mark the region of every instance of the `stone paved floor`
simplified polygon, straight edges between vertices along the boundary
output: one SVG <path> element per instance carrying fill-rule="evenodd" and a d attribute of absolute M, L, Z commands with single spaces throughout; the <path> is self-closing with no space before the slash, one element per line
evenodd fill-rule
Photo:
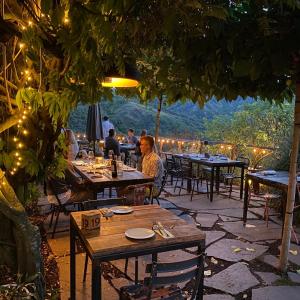
<path fill-rule="evenodd" d="M 281 220 L 276 217 L 270 220 L 268 228 L 262 217 L 263 203 L 254 199 L 250 203 L 248 226 L 244 228 L 241 222 L 243 203 L 239 198 L 239 190 L 235 188 L 231 200 L 225 195 L 214 195 L 214 201 L 210 202 L 205 194 L 194 195 L 193 202 L 185 190 L 178 196 L 179 189 L 174 193 L 173 188 L 168 186 L 162 195 L 161 206 L 171 211 L 180 217 L 195 224 L 207 233 L 207 253 L 205 273 L 205 300 L 256 299 L 268 299 L 277 300 L 286 299 L 293 300 L 300 299 L 300 247 L 294 244 L 291 245 L 292 252 L 289 257 L 289 276 L 282 278 L 276 268 L 278 262 L 281 228 Z M 69 241 L 68 224 L 69 218 L 64 215 L 59 222 L 58 230 L 63 232 L 57 234 L 53 240 L 49 238 L 49 243 L 58 263 L 61 283 L 61 299 L 68 299 L 69 293 Z M 118 260 L 106 265 L 103 283 L 102 295 L 104 300 L 111 300 L 118 299 L 118 291 L 120 287 L 131 283 L 134 276 L 134 260 L 130 258 L 127 276 L 124 272 L 124 260 Z M 77 265 L 78 269 L 76 293 L 79 299 L 90 299 L 90 262 L 88 270 L 86 283 L 82 285 L 84 254 L 78 254 L 77 259 Z M 169 262 L 187 259 L 193 256 L 196 249 L 191 248 L 182 250 L 164 253 L 159 255 L 159 260 Z M 139 258 L 139 278 L 143 278 L 145 274 L 145 265 L 151 260 L 147 256 Z M 42 208 L 44 212 L 48 210 L 45 201 Z M 297 229 L 299 238 L 300 229 Z M 46 223 L 50 223 L 48 218 Z"/>

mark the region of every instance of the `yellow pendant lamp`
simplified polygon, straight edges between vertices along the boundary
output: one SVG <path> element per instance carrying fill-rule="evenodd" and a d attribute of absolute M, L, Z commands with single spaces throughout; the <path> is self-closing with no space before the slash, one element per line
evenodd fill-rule
<path fill-rule="evenodd" d="M 102 82 L 102 87 L 117 88 L 130 88 L 137 87 L 139 84 L 140 73 L 132 66 L 128 64 L 125 64 L 125 72 L 124 76 L 121 76 L 115 69 L 109 72 Z"/>

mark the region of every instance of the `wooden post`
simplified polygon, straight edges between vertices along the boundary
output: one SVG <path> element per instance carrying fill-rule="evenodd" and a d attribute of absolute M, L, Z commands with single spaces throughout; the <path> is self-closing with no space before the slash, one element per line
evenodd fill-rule
<path fill-rule="evenodd" d="M 158 106 L 156 115 L 155 132 L 155 142 L 157 145 L 159 136 L 160 122 L 160 115 L 162 107 L 163 100 L 163 96 L 161 95 L 158 99 L 159 103 L 158 101 Z"/>
<path fill-rule="evenodd" d="M 295 103 L 294 124 L 294 128 L 290 160 L 289 177 L 287 198 L 285 215 L 284 226 L 281 248 L 279 269 L 283 272 L 287 272 L 287 266 L 291 235 L 293 216 L 294 203 L 295 199 L 296 185 L 297 161 L 298 157 L 300 136 L 300 82 L 297 82 L 296 87 L 296 99 Z"/>

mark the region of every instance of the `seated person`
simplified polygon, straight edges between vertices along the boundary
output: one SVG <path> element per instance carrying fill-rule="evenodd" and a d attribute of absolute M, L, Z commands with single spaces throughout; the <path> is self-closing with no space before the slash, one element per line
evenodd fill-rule
<path fill-rule="evenodd" d="M 65 129 L 64 132 L 65 132 L 67 147 L 68 147 L 67 154 L 67 159 L 71 161 L 76 159 L 77 156 L 79 152 L 79 146 L 77 140 L 76 140 L 74 132 L 70 129 Z"/>
<path fill-rule="evenodd" d="M 139 139 L 136 145 L 135 155 L 136 163 L 136 167 L 138 171 L 142 171 L 142 155 L 140 147 L 140 143 L 141 143 Z M 145 129 L 143 129 L 141 133 L 140 138 L 141 139 L 142 137 L 147 135 L 147 130 Z"/>
<path fill-rule="evenodd" d="M 136 145 L 138 141 L 137 137 L 134 134 L 134 130 L 130 128 L 128 131 L 128 136 L 126 138 L 125 142 L 129 144 Z"/>
<path fill-rule="evenodd" d="M 115 131 L 114 129 L 110 129 L 109 131 L 109 135 L 105 140 L 105 145 L 104 156 L 105 158 L 109 158 L 109 151 L 112 150 L 116 156 L 120 156 L 120 146 L 119 142 L 115 139 Z"/>
<path fill-rule="evenodd" d="M 155 151 L 155 145 L 154 138 L 151 136 L 146 135 L 146 136 L 141 137 L 140 141 L 140 145 L 141 151 L 143 157 L 142 164 L 142 173 L 146 175 L 154 178 L 153 192 L 153 196 L 157 195 L 161 186 L 164 173 L 164 169 L 162 160 L 161 159 Z"/>

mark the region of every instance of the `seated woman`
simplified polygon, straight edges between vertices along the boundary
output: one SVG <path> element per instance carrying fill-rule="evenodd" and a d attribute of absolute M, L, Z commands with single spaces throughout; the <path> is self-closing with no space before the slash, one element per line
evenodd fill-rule
<path fill-rule="evenodd" d="M 68 149 L 67 151 L 68 155 L 67 159 L 71 161 L 76 159 L 77 156 L 79 152 L 79 146 L 77 140 L 76 140 L 74 132 L 70 129 L 65 129 L 64 132 L 65 132 L 66 140 L 67 145 Z"/>
<path fill-rule="evenodd" d="M 104 156 L 105 158 L 109 158 L 109 151 L 112 150 L 116 156 L 120 156 L 120 146 L 119 142 L 115 139 L 115 131 L 114 129 L 110 129 L 109 131 L 109 135 L 105 140 L 105 145 Z"/>

